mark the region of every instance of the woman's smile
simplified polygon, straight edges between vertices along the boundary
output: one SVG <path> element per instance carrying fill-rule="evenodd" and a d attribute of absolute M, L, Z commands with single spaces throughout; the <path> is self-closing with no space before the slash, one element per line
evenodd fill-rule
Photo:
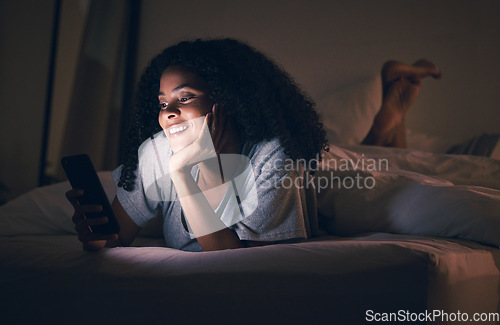
<path fill-rule="evenodd" d="M 166 130 L 169 137 L 176 137 L 180 135 L 189 128 L 189 123 L 185 122 L 177 124 L 176 124 L 169 127 Z"/>

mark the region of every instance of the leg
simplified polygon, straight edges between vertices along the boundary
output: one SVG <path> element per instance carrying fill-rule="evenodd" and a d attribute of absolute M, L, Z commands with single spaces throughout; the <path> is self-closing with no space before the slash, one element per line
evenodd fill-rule
<path fill-rule="evenodd" d="M 412 65 L 408 65 L 394 61 L 389 61 L 384 64 L 381 72 L 383 89 L 383 100 L 381 108 L 375 117 L 371 130 L 362 143 L 366 144 L 397 147 L 406 147 L 406 132 L 404 122 L 404 118 L 405 114 L 417 97 L 419 92 L 422 78 L 429 76 L 437 79 L 441 77 L 441 73 L 437 67 L 429 61 L 422 59 L 416 62 Z"/>

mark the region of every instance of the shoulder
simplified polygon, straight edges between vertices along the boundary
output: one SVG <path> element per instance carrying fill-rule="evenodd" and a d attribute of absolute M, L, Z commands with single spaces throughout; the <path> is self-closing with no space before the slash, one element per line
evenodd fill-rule
<path fill-rule="evenodd" d="M 160 131 L 151 138 L 149 138 L 142 143 L 138 152 L 138 176 L 143 183 L 144 188 L 149 188 L 147 187 L 153 185 L 155 186 L 163 180 L 167 178 L 169 170 L 168 169 L 168 162 L 173 153 L 170 144 L 163 131 Z"/>
<path fill-rule="evenodd" d="M 284 166 L 290 163 L 290 159 L 285 152 L 284 148 L 277 137 L 270 140 L 265 140 L 250 146 L 248 152 L 246 153 L 251 162 L 256 175 L 267 175 L 271 174 L 276 175 L 284 172 L 285 170 Z"/>
<path fill-rule="evenodd" d="M 257 164 L 267 163 L 269 160 L 278 159 L 283 160 L 287 158 L 284 147 L 281 144 L 278 138 L 274 138 L 270 140 L 264 140 L 256 144 L 246 147 L 246 151 L 244 148 L 244 154 L 248 156 L 252 163 Z"/>

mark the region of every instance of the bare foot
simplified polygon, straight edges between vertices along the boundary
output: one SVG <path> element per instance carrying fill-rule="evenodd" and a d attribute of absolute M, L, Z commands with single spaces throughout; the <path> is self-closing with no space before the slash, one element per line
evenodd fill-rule
<path fill-rule="evenodd" d="M 410 65 L 409 65 L 396 61 L 388 61 L 383 65 L 381 73 L 383 85 L 384 89 L 393 82 L 397 80 L 402 78 L 406 78 L 413 81 L 419 79 L 429 76 L 437 79 L 441 78 L 442 74 L 435 64 L 425 59 L 421 59 Z"/>
<path fill-rule="evenodd" d="M 375 117 L 372 129 L 363 143 L 376 145 L 405 147 L 406 143 L 404 121 L 405 114 L 417 97 L 419 93 L 422 78 L 430 76 L 436 79 L 441 78 L 441 71 L 431 62 L 425 59 L 420 59 L 410 66 L 396 61 L 389 61 L 385 63 L 381 71 L 383 90 L 383 100 L 381 108 Z"/>

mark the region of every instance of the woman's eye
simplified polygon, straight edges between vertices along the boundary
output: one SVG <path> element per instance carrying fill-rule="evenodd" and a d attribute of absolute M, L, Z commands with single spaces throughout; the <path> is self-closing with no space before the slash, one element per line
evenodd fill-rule
<path fill-rule="evenodd" d="M 159 108 L 163 110 L 167 108 L 168 104 L 169 103 L 160 103 L 159 106 Z"/>
<path fill-rule="evenodd" d="M 182 103 L 186 102 L 193 98 L 195 97 L 193 96 L 189 97 L 182 97 L 178 100 Z"/>

